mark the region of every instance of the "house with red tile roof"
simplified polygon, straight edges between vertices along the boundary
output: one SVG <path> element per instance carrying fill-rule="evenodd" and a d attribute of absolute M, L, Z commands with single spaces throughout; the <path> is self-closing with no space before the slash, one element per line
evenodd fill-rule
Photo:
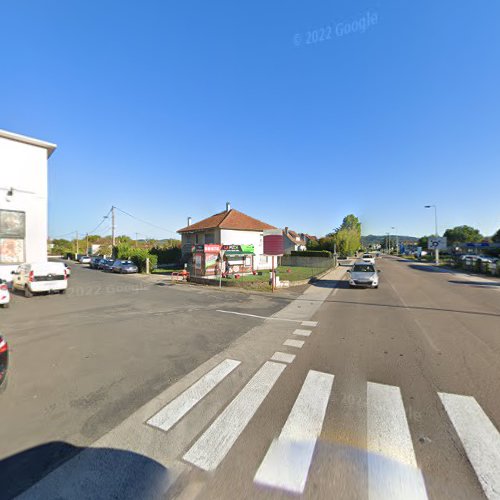
<path fill-rule="evenodd" d="M 285 254 L 289 254 L 293 251 L 303 251 L 307 249 L 307 244 L 311 241 L 317 241 L 317 237 L 304 233 L 298 233 L 286 227 L 283 231 Z"/>
<path fill-rule="evenodd" d="M 188 218 L 188 225 L 176 231 L 181 235 L 183 258 L 188 259 L 195 245 L 201 245 L 248 246 L 253 245 L 253 269 L 271 269 L 271 257 L 263 256 L 263 231 L 269 229 L 276 229 L 276 227 L 247 215 L 232 208 L 228 202 L 225 211 L 217 213 L 198 222 L 192 223 L 191 218 Z M 235 263 L 242 259 L 241 255 L 233 254 Z"/>

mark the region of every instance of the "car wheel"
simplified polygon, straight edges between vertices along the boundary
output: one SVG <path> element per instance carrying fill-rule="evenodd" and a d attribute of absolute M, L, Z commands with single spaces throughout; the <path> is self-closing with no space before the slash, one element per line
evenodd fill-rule
<path fill-rule="evenodd" d="M 33 292 L 29 289 L 30 288 L 26 285 L 24 289 L 24 294 L 26 298 L 30 298 L 33 297 Z"/>
<path fill-rule="evenodd" d="M 65 294 L 66 293 L 66 289 L 63 289 L 58 292 L 61 294 Z"/>
<path fill-rule="evenodd" d="M 4 308 L 9 308 L 10 304 L 11 303 L 4 303 L 6 304 L 2 304 L 1 307 Z"/>

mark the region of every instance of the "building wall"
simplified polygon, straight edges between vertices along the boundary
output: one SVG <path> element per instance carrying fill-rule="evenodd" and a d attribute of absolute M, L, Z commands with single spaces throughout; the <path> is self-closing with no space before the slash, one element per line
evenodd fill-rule
<path fill-rule="evenodd" d="M 26 228 L 25 239 L 25 262 L 47 261 L 48 212 L 47 173 L 47 150 L 43 148 L 0 137 L 0 188 L 14 188 L 14 193 L 9 202 L 6 199 L 6 190 L 0 190 L 0 209 L 24 211 Z M 1 265 L 0 274 L 5 274 L 6 268 L 13 269 L 18 265 Z M 20 192 L 16 190 L 28 191 L 28 193 Z"/>
<path fill-rule="evenodd" d="M 255 269 L 270 269 L 272 264 L 271 257 L 263 256 L 263 232 L 255 231 L 249 231 L 233 230 L 221 229 L 220 242 L 222 245 L 229 244 L 253 244 L 255 251 L 254 265 Z"/>

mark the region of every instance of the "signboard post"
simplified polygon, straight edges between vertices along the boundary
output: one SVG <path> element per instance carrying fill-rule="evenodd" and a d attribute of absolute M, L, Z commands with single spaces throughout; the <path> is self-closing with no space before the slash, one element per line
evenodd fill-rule
<path fill-rule="evenodd" d="M 429 237 L 428 242 L 428 248 L 431 250 L 435 250 L 436 260 L 436 264 L 439 265 L 439 250 L 446 250 L 447 246 L 447 238 L 445 237 Z"/>
<path fill-rule="evenodd" d="M 275 257 L 284 255 L 284 245 L 283 234 L 282 230 L 278 229 L 273 229 L 271 230 L 265 230 L 263 233 L 264 255 L 272 256 L 271 282 L 272 290 L 274 293 L 276 279 L 275 264 Z"/>

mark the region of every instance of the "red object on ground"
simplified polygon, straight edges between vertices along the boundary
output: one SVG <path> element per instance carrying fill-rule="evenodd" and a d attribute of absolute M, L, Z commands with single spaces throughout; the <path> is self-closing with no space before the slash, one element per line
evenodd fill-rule
<path fill-rule="evenodd" d="M 239 273 L 238 275 L 237 273 L 235 276 L 235 279 L 239 279 L 240 277 Z"/>
<path fill-rule="evenodd" d="M 286 273 L 287 271 L 287 273 L 291 273 L 291 269 L 287 269 Z"/>

